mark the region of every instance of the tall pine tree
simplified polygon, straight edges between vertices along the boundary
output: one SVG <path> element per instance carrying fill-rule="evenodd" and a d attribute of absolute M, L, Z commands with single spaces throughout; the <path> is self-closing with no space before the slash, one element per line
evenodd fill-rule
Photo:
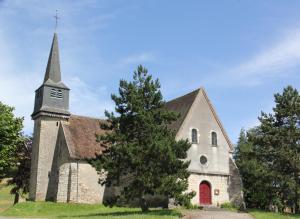
<path fill-rule="evenodd" d="M 300 176 L 300 96 L 297 90 L 289 86 L 284 89 L 282 94 L 278 93 L 274 95 L 275 99 L 275 106 L 272 113 L 267 114 L 263 112 L 259 118 L 260 122 L 260 126 L 248 131 L 246 136 L 242 131 L 238 144 L 235 157 L 243 179 L 245 194 L 245 199 L 247 203 L 256 207 L 266 208 L 270 205 L 277 206 L 280 211 L 283 211 L 285 207 L 289 207 L 299 214 Z"/>
<path fill-rule="evenodd" d="M 261 123 L 260 128 L 260 133 L 253 139 L 255 143 L 261 145 L 261 159 L 271 168 L 275 171 L 278 178 L 276 181 L 276 187 L 280 189 L 278 195 L 285 206 L 294 207 L 297 214 L 299 210 L 300 168 L 300 96 L 297 90 L 290 86 L 289 86 L 284 89 L 282 94 L 278 93 L 274 95 L 275 99 L 275 107 L 273 108 L 274 114 L 269 114 L 263 113 L 259 119 Z"/>
<path fill-rule="evenodd" d="M 187 140 L 175 141 L 175 132 L 169 129 L 168 125 L 179 117 L 174 112 L 170 112 L 166 109 L 160 89 L 160 84 L 158 80 L 153 80 L 146 69 L 139 65 L 133 76 L 133 81 L 128 82 L 124 80 L 120 80 L 119 95 L 112 95 L 112 99 L 115 103 L 115 108 L 116 114 L 107 112 L 105 113 L 108 119 L 108 124 L 102 126 L 109 132 L 104 136 L 100 136 L 99 140 L 108 147 L 107 151 L 96 159 L 91 162 L 94 167 L 99 171 L 103 170 L 108 173 L 106 178 L 101 182 L 107 186 L 116 186 L 120 188 L 121 192 L 118 198 L 129 202 L 137 199 L 142 211 L 148 211 L 149 205 L 146 197 L 150 195 L 162 195 L 168 199 L 173 198 L 182 204 L 189 202 L 195 193 L 185 193 L 188 187 L 188 181 L 189 173 L 187 170 L 190 162 L 186 160 L 187 150 L 191 147 Z"/>
<path fill-rule="evenodd" d="M 252 138 L 256 136 L 259 132 L 259 126 L 246 131 L 242 129 L 239 138 L 238 142 L 235 148 L 234 158 L 241 174 L 243 183 L 244 199 L 246 203 L 247 207 L 264 209 L 271 205 L 277 204 L 276 189 L 273 185 L 275 173 L 269 167 L 261 158 L 260 149 L 260 145 L 254 144 Z"/>

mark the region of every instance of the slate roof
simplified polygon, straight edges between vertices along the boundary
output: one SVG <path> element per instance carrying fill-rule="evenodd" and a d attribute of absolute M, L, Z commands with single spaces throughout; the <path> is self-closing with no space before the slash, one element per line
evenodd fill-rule
<path fill-rule="evenodd" d="M 44 84 L 48 84 L 52 85 L 53 84 L 60 87 L 69 89 L 61 82 L 61 72 L 60 68 L 59 51 L 57 35 L 57 33 L 54 33 L 54 35 L 53 39 L 49 56 L 47 66 L 45 75 L 44 80 Z"/>
<path fill-rule="evenodd" d="M 179 113 L 180 113 L 180 117 L 175 122 L 171 123 L 170 128 L 177 132 L 181 126 L 191 107 L 200 89 L 197 89 L 185 95 L 172 100 L 167 102 L 166 104 L 166 108 L 171 111 L 173 111 Z"/>
<path fill-rule="evenodd" d="M 105 120 L 75 115 L 71 115 L 68 123 L 63 123 L 62 126 L 66 141 L 69 151 L 71 158 L 77 159 L 94 158 L 96 154 L 101 154 L 105 148 L 98 142 L 96 140 L 96 134 L 100 135 L 105 133 L 105 130 L 101 129 L 100 124 L 106 122 Z"/>

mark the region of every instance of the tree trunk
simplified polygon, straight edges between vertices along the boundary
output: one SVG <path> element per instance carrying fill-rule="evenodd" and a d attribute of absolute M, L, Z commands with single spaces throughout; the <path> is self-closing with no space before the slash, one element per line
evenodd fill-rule
<path fill-rule="evenodd" d="M 17 204 L 19 201 L 19 193 L 17 192 L 15 193 L 14 204 Z"/>
<path fill-rule="evenodd" d="M 296 171 L 295 178 L 296 185 L 295 192 L 295 196 L 294 203 L 295 207 L 294 211 L 297 215 L 299 212 L 299 190 L 298 192 L 299 188 L 298 186 L 299 180 L 298 171 Z"/>
<path fill-rule="evenodd" d="M 299 199 L 298 190 L 298 186 L 296 186 L 295 197 L 294 201 L 295 209 L 294 207 L 294 211 L 297 215 L 299 212 Z"/>
<path fill-rule="evenodd" d="M 148 204 L 145 199 L 143 195 L 140 199 L 140 204 L 142 211 L 142 212 L 146 212 L 149 211 L 149 207 Z"/>

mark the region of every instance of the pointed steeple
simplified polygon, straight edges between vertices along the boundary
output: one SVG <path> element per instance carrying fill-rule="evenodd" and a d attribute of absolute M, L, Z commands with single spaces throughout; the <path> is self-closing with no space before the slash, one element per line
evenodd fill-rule
<path fill-rule="evenodd" d="M 43 83 L 36 91 L 35 100 L 34 111 L 31 118 L 35 119 L 41 115 L 54 117 L 61 118 L 67 118 L 70 116 L 69 107 L 69 93 L 70 89 L 62 82 L 61 77 L 60 65 L 59 56 L 59 50 L 58 46 L 57 33 L 54 33 L 54 35 L 50 52 L 47 65 L 45 76 Z"/>
<path fill-rule="evenodd" d="M 45 76 L 44 81 L 44 83 L 49 80 L 51 80 L 51 82 L 57 83 L 61 82 L 60 59 L 59 61 L 59 50 L 57 37 L 57 33 L 54 33 L 51 49 L 48 60 Z"/>

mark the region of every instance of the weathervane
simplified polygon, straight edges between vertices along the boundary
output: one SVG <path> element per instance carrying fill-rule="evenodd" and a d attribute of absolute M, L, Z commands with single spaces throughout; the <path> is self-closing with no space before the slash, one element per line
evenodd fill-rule
<path fill-rule="evenodd" d="M 54 17 L 55 19 L 55 31 L 56 33 L 58 23 L 58 19 L 59 19 L 58 15 L 58 11 L 56 8 L 56 13 Z"/>

